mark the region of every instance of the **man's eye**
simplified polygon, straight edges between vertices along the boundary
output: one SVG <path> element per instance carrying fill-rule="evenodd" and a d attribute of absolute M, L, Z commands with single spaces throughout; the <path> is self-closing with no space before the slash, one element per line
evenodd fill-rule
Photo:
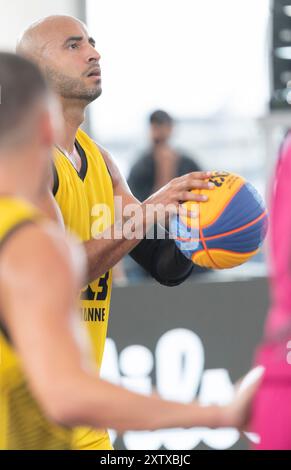
<path fill-rule="evenodd" d="M 69 48 L 72 49 L 77 49 L 78 48 L 78 44 L 76 43 L 69 45 Z"/>

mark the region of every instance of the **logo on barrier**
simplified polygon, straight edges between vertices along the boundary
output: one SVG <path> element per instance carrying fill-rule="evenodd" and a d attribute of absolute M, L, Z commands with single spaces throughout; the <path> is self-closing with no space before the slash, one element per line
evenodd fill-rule
<path fill-rule="evenodd" d="M 168 331 L 159 338 L 154 352 L 142 345 L 131 345 L 125 348 L 119 354 L 115 343 L 111 338 L 107 339 L 102 369 L 102 377 L 116 384 L 122 385 L 130 390 L 148 395 L 156 391 L 162 398 L 186 403 L 196 399 L 202 404 L 225 404 L 233 398 L 234 386 L 226 369 L 212 369 L 204 370 L 205 357 L 203 344 L 199 336 L 190 330 L 180 328 Z M 239 440 L 239 433 L 234 429 L 220 429 L 194 428 L 185 430 L 181 429 L 146 432 L 126 432 L 123 436 L 123 441 L 126 449 L 157 450 L 163 447 L 169 450 L 188 450 L 193 449 L 201 443 L 213 449 L 229 449 Z M 116 434 L 111 432 L 112 442 L 116 439 Z"/>

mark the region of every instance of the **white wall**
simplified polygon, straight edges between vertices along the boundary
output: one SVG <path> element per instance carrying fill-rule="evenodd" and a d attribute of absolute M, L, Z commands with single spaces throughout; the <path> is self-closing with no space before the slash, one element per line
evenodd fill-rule
<path fill-rule="evenodd" d="M 142 123 L 154 108 L 166 109 L 177 118 L 206 118 L 217 115 L 223 116 L 256 117 L 264 114 L 269 97 L 266 64 L 267 30 L 269 18 L 269 0 L 98 0 L 88 0 L 88 29 L 96 40 L 97 50 L 101 53 L 103 91 L 102 98 L 92 105 L 92 119 L 97 123 L 95 131 L 107 139 L 129 139 L 140 132 Z"/>
<path fill-rule="evenodd" d="M 53 14 L 66 14 L 75 16 L 81 19 L 84 19 L 84 14 L 83 9 L 85 4 L 85 0 L 10 0 L 0 0 L 0 50 L 13 50 L 15 47 L 16 39 L 24 28 L 34 21 L 42 17 Z"/>

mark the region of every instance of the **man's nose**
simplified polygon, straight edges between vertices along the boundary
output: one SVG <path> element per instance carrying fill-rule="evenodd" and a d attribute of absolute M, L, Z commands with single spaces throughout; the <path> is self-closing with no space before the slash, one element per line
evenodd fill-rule
<path fill-rule="evenodd" d="M 94 49 L 92 45 L 89 52 L 87 61 L 90 62 L 99 62 L 99 61 L 101 58 L 101 56 L 95 48 Z"/>

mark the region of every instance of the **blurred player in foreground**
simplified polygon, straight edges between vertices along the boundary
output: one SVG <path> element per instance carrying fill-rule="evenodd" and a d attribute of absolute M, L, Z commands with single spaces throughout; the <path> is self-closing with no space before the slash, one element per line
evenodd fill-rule
<path fill-rule="evenodd" d="M 260 442 L 255 448 L 269 450 L 291 450 L 291 323 L 291 212 L 290 208 L 291 194 L 291 133 L 289 132 L 281 148 L 275 176 L 270 216 L 271 280 L 271 298 L 272 304 L 265 328 L 264 340 L 257 352 L 256 361 L 267 369 L 255 399 L 253 410 L 253 428 L 260 437 Z"/>
<path fill-rule="evenodd" d="M 37 68 L 26 60 L 11 54 L 0 53 L 0 81 L 2 88 L 2 103 L 0 109 L 0 305 L 0 449 L 74 449 L 72 426 L 87 425 L 94 427 L 111 427 L 119 431 L 181 427 L 244 427 L 247 423 L 250 405 L 257 383 L 236 396 L 229 406 L 201 406 L 196 402 L 181 404 L 163 400 L 155 396 L 147 397 L 130 392 L 100 379 L 94 371 L 90 347 L 76 309 L 78 292 L 82 281 L 81 277 L 83 257 L 79 246 L 73 244 L 60 229 L 47 222 L 36 207 L 46 188 L 54 135 L 48 102 L 49 98 L 45 83 Z"/>

